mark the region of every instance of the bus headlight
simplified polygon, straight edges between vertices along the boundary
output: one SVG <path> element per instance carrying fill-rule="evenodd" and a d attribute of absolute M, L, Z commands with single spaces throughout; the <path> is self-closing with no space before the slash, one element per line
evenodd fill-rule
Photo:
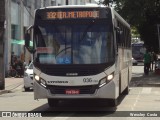
<path fill-rule="evenodd" d="M 114 78 L 114 74 L 113 73 L 104 78 L 100 80 L 99 87 L 101 87 L 108 83 L 109 82 Z"/>
<path fill-rule="evenodd" d="M 109 81 L 113 79 L 114 75 L 112 74 L 111 74 L 107 76 L 107 80 L 109 80 Z"/>
<path fill-rule="evenodd" d="M 44 87 L 46 87 L 46 81 L 42 79 L 40 79 L 40 84 Z"/>
<path fill-rule="evenodd" d="M 34 76 L 35 80 L 39 81 L 40 79 L 41 78 L 37 75 Z"/>
<path fill-rule="evenodd" d="M 39 77 L 41 76 L 35 75 L 34 77 L 37 82 L 44 87 L 46 87 L 46 81 L 43 79 Z"/>
<path fill-rule="evenodd" d="M 105 85 L 106 83 L 106 78 L 104 78 L 100 80 L 99 87 L 101 87 Z"/>

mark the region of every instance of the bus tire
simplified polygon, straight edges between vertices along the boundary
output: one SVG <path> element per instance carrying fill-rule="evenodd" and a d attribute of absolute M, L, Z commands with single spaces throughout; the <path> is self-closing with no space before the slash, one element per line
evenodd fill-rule
<path fill-rule="evenodd" d="M 129 87 L 126 87 L 123 92 L 123 95 L 128 95 L 129 91 Z"/>
<path fill-rule="evenodd" d="M 109 106 L 114 107 L 116 107 L 118 104 L 118 99 L 114 99 L 109 101 Z"/>
<path fill-rule="evenodd" d="M 124 95 L 128 95 L 129 91 L 129 87 L 127 86 L 122 93 Z"/>
<path fill-rule="evenodd" d="M 54 99 L 48 98 L 48 103 L 49 107 L 56 107 L 58 105 L 59 101 L 58 99 Z"/>
<path fill-rule="evenodd" d="M 26 91 L 29 91 L 31 89 L 28 87 L 24 87 L 25 92 Z"/>

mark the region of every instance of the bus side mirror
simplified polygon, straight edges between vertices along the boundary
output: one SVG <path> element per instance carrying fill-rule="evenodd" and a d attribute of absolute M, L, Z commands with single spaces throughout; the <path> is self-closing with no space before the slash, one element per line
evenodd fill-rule
<path fill-rule="evenodd" d="M 27 33 L 25 35 L 25 47 L 27 47 L 27 49 L 30 45 L 30 35 L 31 34 Z"/>
<path fill-rule="evenodd" d="M 30 40 L 32 39 L 31 36 L 33 33 L 33 27 L 35 26 L 30 26 L 27 30 L 25 36 L 25 46 L 30 53 L 34 53 L 35 51 L 33 47 L 34 46 L 30 46 L 31 41 Z"/>

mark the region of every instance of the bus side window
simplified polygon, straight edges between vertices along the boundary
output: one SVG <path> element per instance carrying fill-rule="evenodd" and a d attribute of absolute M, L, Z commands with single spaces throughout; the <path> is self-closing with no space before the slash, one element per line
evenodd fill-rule
<path fill-rule="evenodd" d="M 118 45 L 122 45 L 123 41 L 123 31 L 118 27 L 116 27 L 116 38 Z"/>

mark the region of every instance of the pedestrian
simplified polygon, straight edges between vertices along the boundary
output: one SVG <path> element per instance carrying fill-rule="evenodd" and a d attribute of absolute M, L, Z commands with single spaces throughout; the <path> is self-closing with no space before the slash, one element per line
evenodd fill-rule
<path fill-rule="evenodd" d="M 14 56 L 14 52 L 12 52 L 11 55 L 11 66 L 13 66 Z"/>
<path fill-rule="evenodd" d="M 18 76 L 19 77 L 23 77 L 23 73 L 24 69 L 23 68 L 23 64 L 20 59 L 19 57 L 16 62 L 16 69 Z"/>
<path fill-rule="evenodd" d="M 153 71 L 154 57 L 154 52 L 150 52 L 151 59 L 150 66 L 150 71 Z"/>
<path fill-rule="evenodd" d="M 147 75 L 149 74 L 150 63 L 151 61 L 151 56 L 148 51 L 148 49 L 144 55 L 144 74 Z"/>
<path fill-rule="evenodd" d="M 13 62 L 11 66 L 12 68 L 16 70 L 17 57 L 18 56 L 14 56 L 13 58 Z"/>
<path fill-rule="evenodd" d="M 154 65 L 155 63 L 154 68 L 156 71 L 156 65 L 158 58 L 157 54 L 155 52 L 153 56 L 154 60 Z"/>

